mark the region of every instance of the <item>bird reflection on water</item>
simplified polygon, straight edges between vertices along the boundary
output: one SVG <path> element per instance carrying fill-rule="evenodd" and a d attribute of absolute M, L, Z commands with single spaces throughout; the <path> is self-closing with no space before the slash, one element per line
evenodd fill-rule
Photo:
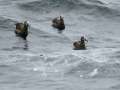
<path fill-rule="evenodd" d="M 19 49 L 28 50 L 29 46 L 28 45 L 28 41 L 23 39 L 24 38 L 18 37 L 18 42 L 15 43 L 15 46 L 13 46 L 13 49 Z"/>

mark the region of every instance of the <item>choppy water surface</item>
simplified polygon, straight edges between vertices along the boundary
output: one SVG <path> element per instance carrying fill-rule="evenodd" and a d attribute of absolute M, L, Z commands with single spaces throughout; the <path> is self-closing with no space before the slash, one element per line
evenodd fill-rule
<path fill-rule="evenodd" d="M 120 0 L 20 0 L 0 0 L 0 90 L 119 90 L 120 88 L 120 29 L 120 9 L 119 11 L 120 5 Z M 20 38 L 16 37 L 14 33 L 15 27 L 15 23 L 20 21 L 21 22 L 25 20 L 28 20 L 30 25 L 29 35 L 28 36 L 27 41 L 25 41 Z M 66 30 L 61 34 L 58 33 L 57 30 L 51 27 L 51 20 L 55 17 L 60 15 L 64 16 L 66 26 Z M 80 38 L 82 35 L 86 36 L 88 40 L 87 46 L 87 50 L 73 50 L 72 43 Z"/>

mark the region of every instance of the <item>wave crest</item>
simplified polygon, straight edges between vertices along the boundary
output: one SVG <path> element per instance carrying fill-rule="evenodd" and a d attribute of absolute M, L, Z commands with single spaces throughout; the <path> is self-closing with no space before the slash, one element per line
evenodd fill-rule
<path fill-rule="evenodd" d="M 50 13 L 55 11 L 62 12 L 70 12 L 74 11 L 81 14 L 93 15 L 98 16 L 105 16 L 109 17 L 114 16 L 119 16 L 120 14 L 120 12 L 117 10 L 110 7 L 103 2 L 98 0 L 43 0 L 39 1 L 35 1 L 21 4 L 19 4 L 19 6 L 21 9 L 33 11 L 43 13 Z"/>

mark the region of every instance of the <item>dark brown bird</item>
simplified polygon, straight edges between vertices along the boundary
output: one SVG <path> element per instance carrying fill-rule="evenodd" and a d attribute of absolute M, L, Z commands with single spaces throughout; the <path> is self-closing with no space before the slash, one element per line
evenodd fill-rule
<path fill-rule="evenodd" d="M 81 41 L 77 41 L 73 43 L 74 48 L 75 50 L 79 50 L 82 49 L 82 50 L 86 49 L 85 41 L 89 42 L 87 41 L 89 40 L 87 40 L 82 36 L 80 40 Z"/>
<path fill-rule="evenodd" d="M 20 37 L 21 37 L 26 40 L 26 38 L 28 34 L 28 26 L 29 26 L 26 20 L 24 23 L 16 23 L 16 27 L 15 34 Z"/>
<path fill-rule="evenodd" d="M 58 29 L 60 31 L 64 30 L 65 28 L 64 20 L 63 17 L 60 16 L 60 18 L 56 18 L 52 20 L 52 25 L 53 27 Z"/>

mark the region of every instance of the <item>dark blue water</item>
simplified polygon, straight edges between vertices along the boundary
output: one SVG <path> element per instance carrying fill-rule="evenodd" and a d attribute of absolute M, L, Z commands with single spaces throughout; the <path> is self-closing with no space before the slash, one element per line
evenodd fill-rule
<path fill-rule="evenodd" d="M 120 29 L 119 31 L 120 25 L 120 9 L 119 11 L 120 4 L 120 0 L 24 0 L 20 1 L 16 0 L 0 0 L 0 90 L 119 90 L 120 88 Z M 29 34 L 26 41 L 20 38 L 15 36 L 14 32 L 15 28 L 15 22 L 22 22 L 26 20 L 29 22 L 30 26 L 29 30 Z M 51 26 L 51 20 L 56 17 L 61 15 L 64 17 L 66 28 L 61 34 L 57 32 L 58 31 Z M 88 40 L 87 46 L 87 50 L 73 50 L 72 42 L 79 40 L 83 34 Z"/>

